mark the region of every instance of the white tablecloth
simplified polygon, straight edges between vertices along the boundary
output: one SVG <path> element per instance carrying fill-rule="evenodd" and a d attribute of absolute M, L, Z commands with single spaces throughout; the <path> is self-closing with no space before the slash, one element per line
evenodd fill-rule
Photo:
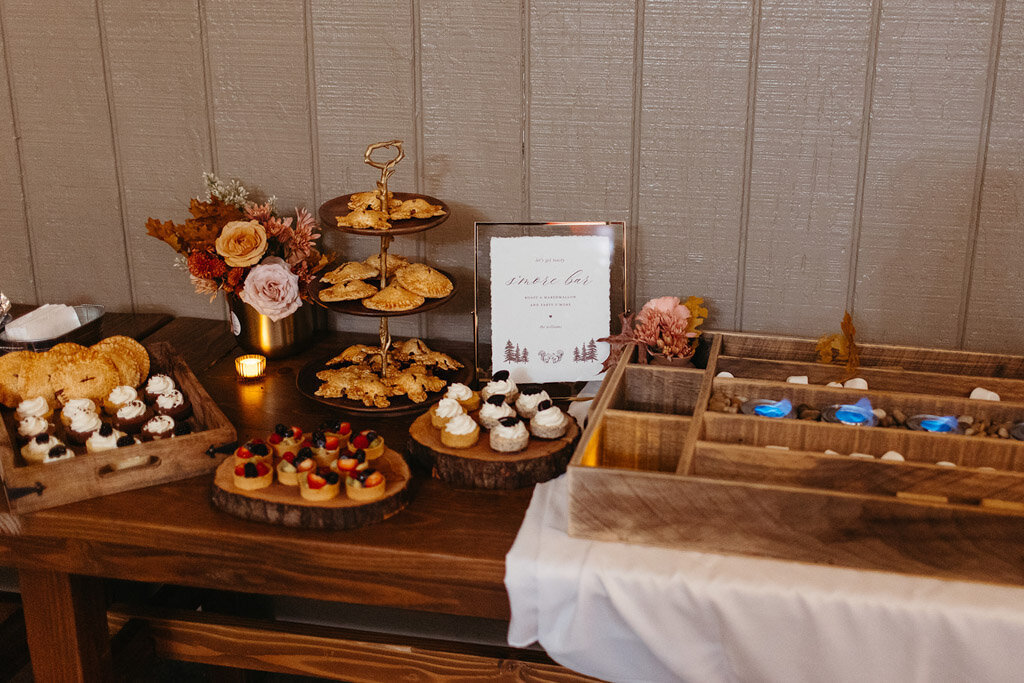
<path fill-rule="evenodd" d="M 809 681 L 834 683 L 844 681 L 1024 681 L 1024 589 L 752 558 L 575 539 L 567 535 L 567 476 L 537 486 L 520 532 L 507 557 L 506 583 L 512 607 L 508 643 L 521 648 L 538 641 L 557 662 L 583 673 L 614 681 Z"/>

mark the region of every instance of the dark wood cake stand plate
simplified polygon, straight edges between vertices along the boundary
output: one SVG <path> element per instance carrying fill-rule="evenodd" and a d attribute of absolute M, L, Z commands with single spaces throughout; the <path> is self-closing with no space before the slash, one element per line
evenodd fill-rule
<path fill-rule="evenodd" d="M 429 218 L 415 218 L 390 221 L 392 227 L 387 229 L 359 228 L 346 227 L 337 225 L 337 218 L 342 217 L 351 212 L 348 203 L 354 193 L 348 194 L 331 199 L 322 204 L 318 211 L 319 219 L 324 226 L 359 235 L 371 235 L 379 237 L 410 234 L 430 229 L 446 221 L 451 214 L 451 210 L 446 203 L 436 198 L 420 194 L 397 192 L 391 192 L 393 198 L 403 201 L 420 198 L 434 205 L 440 205 L 445 212 L 443 215 Z"/>
<path fill-rule="evenodd" d="M 241 490 L 234 486 L 234 456 L 229 457 L 217 468 L 213 484 L 212 501 L 216 508 L 240 518 L 291 527 L 318 529 L 351 529 L 382 521 L 401 511 L 409 502 L 409 484 L 411 472 L 401 455 L 392 449 L 386 449 L 383 455 L 372 461 L 370 465 L 386 476 L 385 494 L 382 499 L 370 502 L 355 501 L 346 497 L 344 480 L 338 497 L 327 501 L 310 501 L 301 497 L 298 486 L 287 486 L 276 481 L 269 487 L 252 491 Z"/>
<path fill-rule="evenodd" d="M 487 489 L 516 489 L 547 481 L 565 472 L 580 432 L 575 420 L 569 418 L 569 426 L 562 438 L 550 440 L 539 439 L 532 436 L 526 449 L 517 453 L 502 453 L 492 450 L 489 445 L 489 433 L 481 427 L 480 439 L 473 447 L 463 449 L 451 448 L 441 443 L 440 430 L 431 424 L 431 417 L 429 412 L 416 419 L 410 428 L 409 450 L 414 457 L 430 465 L 435 478 L 457 486 Z"/>
<path fill-rule="evenodd" d="M 318 279 L 308 285 L 308 292 L 311 299 L 321 306 L 332 311 L 352 315 L 370 317 L 392 317 L 412 315 L 431 310 L 445 304 L 453 297 L 457 290 L 456 280 L 451 274 L 445 271 L 440 271 L 451 281 L 453 286 L 452 291 L 449 295 L 439 298 L 427 298 L 423 304 L 413 309 L 398 311 L 383 311 L 367 308 L 362 303 L 362 299 L 332 302 L 321 301 L 319 297 L 320 291 L 332 286 L 330 283 L 322 282 Z M 375 287 L 380 279 L 376 279 Z"/>

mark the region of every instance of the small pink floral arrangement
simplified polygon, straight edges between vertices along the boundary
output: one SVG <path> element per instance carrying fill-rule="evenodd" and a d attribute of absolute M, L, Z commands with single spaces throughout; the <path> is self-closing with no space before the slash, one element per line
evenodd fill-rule
<path fill-rule="evenodd" d="M 615 364 L 628 344 L 635 343 L 639 348 L 639 362 L 646 363 L 650 357 L 658 356 L 670 359 L 689 359 L 694 355 L 701 332 L 699 328 L 707 318 L 708 312 L 702 297 L 689 297 L 683 304 L 678 297 L 664 296 L 649 300 L 636 315 L 628 313 L 622 315 L 622 333 L 598 340 L 610 343 L 610 356 L 604 361 L 603 369 L 607 370 Z"/>
<path fill-rule="evenodd" d="M 260 313 L 276 321 L 293 313 L 301 304 L 301 292 L 331 260 L 316 248 L 316 241 L 320 236 L 315 219 L 306 209 L 296 208 L 294 217 L 280 217 L 273 198 L 261 203 L 249 200 L 249 192 L 237 181 L 222 183 L 214 174 L 206 173 L 204 177 L 209 196 L 207 200 L 192 199 L 189 208 L 191 217 L 182 224 L 150 218 L 146 225 L 148 234 L 169 244 L 179 255 L 197 293 L 210 294 L 211 300 L 221 291 L 236 295 Z"/>

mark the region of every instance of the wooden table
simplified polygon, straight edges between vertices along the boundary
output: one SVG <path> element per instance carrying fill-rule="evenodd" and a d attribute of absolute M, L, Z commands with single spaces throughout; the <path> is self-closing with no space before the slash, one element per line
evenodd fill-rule
<path fill-rule="evenodd" d="M 508 620 L 509 607 L 504 585 L 504 557 L 514 539 L 531 495 L 531 489 L 507 492 L 454 489 L 421 475 L 414 480 L 412 502 L 406 510 L 381 524 L 350 531 L 297 530 L 240 520 L 214 509 L 210 502 L 211 477 L 202 477 L 71 504 L 23 517 L 21 535 L 0 537 L 0 564 L 18 567 L 35 677 L 39 681 L 97 680 L 110 675 L 111 662 L 102 577 L 410 609 L 452 615 Z M 385 680 L 416 671 L 443 678 L 458 675 L 568 680 L 580 678 L 537 652 L 408 639 L 400 643 L 372 634 L 254 622 L 196 612 L 157 612 L 125 607 L 116 623 L 131 617 L 146 621 L 162 654 L 190 661 L 355 680 Z M 336 411 L 300 395 L 294 385 L 296 372 L 311 356 L 352 341 L 328 334 L 307 352 L 287 360 L 269 362 L 266 379 L 254 385 L 236 382 L 232 358 L 240 353 L 223 322 L 183 318 L 165 324 L 144 340 L 172 342 L 244 439 L 268 434 L 278 422 L 311 428 Z M 353 415 L 352 423 L 377 428 L 391 445 L 403 450 L 411 417 L 376 421 Z M 274 636 L 259 635 L 269 628 Z"/>

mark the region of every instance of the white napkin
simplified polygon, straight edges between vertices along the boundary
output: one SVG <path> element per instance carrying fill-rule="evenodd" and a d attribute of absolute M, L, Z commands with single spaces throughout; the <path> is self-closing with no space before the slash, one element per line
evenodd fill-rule
<path fill-rule="evenodd" d="M 77 313 L 73 307 L 62 304 L 46 304 L 14 320 L 7 325 L 1 337 L 11 341 L 31 341 L 51 339 L 64 334 L 81 326 Z"/>

